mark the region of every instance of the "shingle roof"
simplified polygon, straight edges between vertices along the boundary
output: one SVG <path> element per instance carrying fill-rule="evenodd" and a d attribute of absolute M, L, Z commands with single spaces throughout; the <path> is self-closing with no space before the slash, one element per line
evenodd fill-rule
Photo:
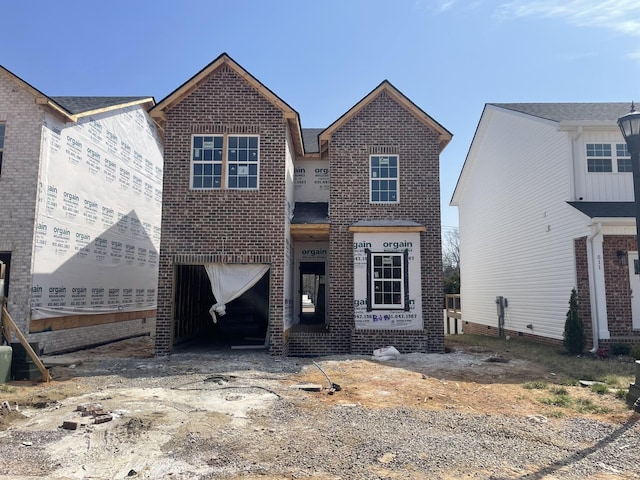
<path fill-rule="evenodd" d="M 324 224 L 329 223 L 328 210 L 328 203 L 324 202 L 296 202 L 294 211 L 294 215 L 292 220 L 292 224 Z"/>
<path fill-rule="evenodd" d="M 319 128 L 302 128 L 302 134 L 305 152 L 306 153 L 319 153 L 319 146 L 318 135 L 325 129 Z"/>
<path fill-rule="evenodd" d="M 76 114 L 104 108 L 111 107 L 143 100 L 150 98 L 151 97 L 91 97 L 59 96 L 53 96 L 48 98 L 50 98 L 72 114 Z"/>
<path fill-rule="evenodd" d="M 563 121 L 615 121 L 620 117 L 630 111 L 630 102 L 624 103 L 489 103 L 491 105 L 558 122 Z"/>
<path fill-rule="evenodd" d="M 635 218 L 635 202 L 566 202 L 570 205 L 591 218 L 600 217 L 619 218 L 630 217 Z"/>

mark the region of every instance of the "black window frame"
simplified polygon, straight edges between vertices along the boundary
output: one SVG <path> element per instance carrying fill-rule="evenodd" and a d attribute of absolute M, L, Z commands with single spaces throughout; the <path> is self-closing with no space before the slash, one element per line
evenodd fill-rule
<path fill-rule="evenodd" d="M 390 310 L 409 311 L 410 307 L 409 294 L 408 258 L 409 254 L 408 248 L 401 251 L 373 251 L 369 249 L 365 249 L 367 261 L 367 311 L 370 312 L 376 310 Z M 375 289 L 373 283 L 375 281 L 383 282 L 386 281 L 395 281 L 385 278 L 375 279 L 373 275 L 375 256 L 400 256 L 402 260 L 401 270 L 402 276 L 401 280 L 403 289 L 401 293 L 402 304 L 387 304 L 374 302 Z"/>

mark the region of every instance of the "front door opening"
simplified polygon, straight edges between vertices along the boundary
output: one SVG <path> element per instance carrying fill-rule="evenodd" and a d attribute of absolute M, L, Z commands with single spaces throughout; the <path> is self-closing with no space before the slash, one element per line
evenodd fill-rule
<path fill-rule="evenodd" d="M 256 346 L 264 345 L 268 329 L 270 277 L 268 272 L 252 287 L 239 297 L 226 305 L 226 314 L 218 317 L 215 324 L 208 310 L 217 302 L 211 290 L 211 284 L 203 265 L 176 265 L 175 273 L 173 316 L 174 344 L 189 344 L 207 345 L 212 348 L 255 345 Z"/>
<path fill-rule="evenodd" d="M 324 324 L 326 320 L 326 293 L 325 289 L 326 285 L 325 262 L 300 262 L 300 323 L 305 324 Z"/>

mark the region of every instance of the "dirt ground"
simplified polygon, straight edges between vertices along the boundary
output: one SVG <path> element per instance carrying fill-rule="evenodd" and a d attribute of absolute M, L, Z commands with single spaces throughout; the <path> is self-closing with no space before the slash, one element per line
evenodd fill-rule
<path fill-rule="evenodd" d="M 398 359 L 381 362 L 365 356 L 346 356 L 311 358 L 272 357 L 261 351 L 243 350 L 206 351 L 185 350 L 163 358 L 154 358 L 151 337 L 141 337 L 70 354 L 44 358 L 45 364 L 51 365 L 52 382 L 13 382 L 0 388 L 0 401 L 7 402 L 0 410 L 0 479 L 24 480 L 38 478 L 64 479 L 149 478 L 205 478 L 187 462 L 182 466 L 175 454 L 201 433 L 252 423 L 247 420 L 255 411 L 266 411 L 276 399 L 286 399 L 300 409 L 319 415 L 335 406 L 361 406 L 368 409 L 413 408 L 432 411 L 445 410 L 467 413 L 539 418 L 550 421 L 559 416 L 557 407 L 543 405 L 540 401 L 549 391 L 524 389 L 522 384 L 530 380 L 558 381 L 555 374 L 523 361 L 499 357 L 491 351 L 460 347 L 448 354 L 403 354 Z M 634 415 L 621 400 L 612 395 L 596 395 L 583 387 L 565 387 L 573 398 L 588 398 L 608 412 L 588 415 L 564 410 L 561 416 L 578 415 L 614 424 L 622 424 Z M 79 406 L 99 408 L 112 419 L 98 424 L 93 416 L 80 416 Z M 258 477 L 239 474 L 223 478 L 259 478 L 263 480 L 304 477 L 270 476 L 266 473 Z M 78 425 L 76 429 L 61 428 L 65 422 Z M 224 459 L 212 457 L 207 461 L 212 465 Z M 331 381 L 337 391 L 330 391 Z M 254 422 L 250 428 L 259 429 Z"/>

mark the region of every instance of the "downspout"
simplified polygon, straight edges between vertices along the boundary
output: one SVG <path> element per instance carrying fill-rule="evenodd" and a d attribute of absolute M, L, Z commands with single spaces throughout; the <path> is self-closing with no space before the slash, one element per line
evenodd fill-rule
<path fill-rule="evenodd" d="M 599 317 L 597 305 L 597 299 L 596 264 L 595 260 L 596 256 L 593 239 L 601 233 L 602 227 L 602 223 L 597 223 L 595 231 L 587 237 L 588 264 L 589 278 L 589 288 L 591 293 L 590 298 L 591 315 L 593 343 L 593 349 L 589 351 L 593 353 L 597 352 L 599 345 Z"/>

